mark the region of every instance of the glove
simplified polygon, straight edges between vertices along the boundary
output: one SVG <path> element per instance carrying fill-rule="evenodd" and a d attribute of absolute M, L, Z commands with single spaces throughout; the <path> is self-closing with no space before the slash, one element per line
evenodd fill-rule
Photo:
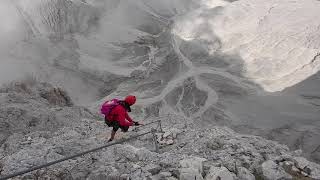
<path fill-rule="evenodd" d="M 140 125 L 139 122 L 137 122 L 133 121 L 133 122 L 135 126 L 139 126 Z"/>

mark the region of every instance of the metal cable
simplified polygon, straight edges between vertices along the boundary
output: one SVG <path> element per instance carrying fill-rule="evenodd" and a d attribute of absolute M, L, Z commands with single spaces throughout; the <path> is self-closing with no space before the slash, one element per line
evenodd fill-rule
<path fill-rule="evenodd" d="M 145 124 L 140 125 L 135 127 L 135 129 L 138 129 L 142 127 L 147 126 L 152 124 L 161 122 L 161 120 L 156 120 L 158 121 L 155 121 Z"/>
<path fill-rule="evenodd" d="M 1 177 L 0 176 L 0 180 L 5 180 L 24 174 L 40 169 L 56 164 L 67 160 L 72 159 L 77 157 L 82 156 L 86 154 L 100 150 L 113 145 L 120 144 L 125 142 L 136 138 L 147 134 L 152 133 L 152 131 L 147 131 L 149 132 L 142 133 L 138 135 L 133 136 L 128 138 L 119 140 L 114 142 L 109 143 L 103 146 L 86 151 L 80 153 L 67 157 L 51 162 L 41 165 L 28 169 L 18 172 L 8 175 Z"/>
<path fill-rule="evenodd" d="M 159 120 L 155 121 L 145 124 L 138 126 L 139 127 L 147 126 L 148 125 L 156 123 L 158 123 L 162 120 Z"/>
<path fill-rule="evenodd" d="M 143 127 L 153 124 L 157 123 L 161 124 L 161 120 L 155 120 L 157 121 L 153 121 L 149 123 L 140 125 L 138 126 L 134 126 L 136 127 L 132 130 L 135 132 L 139 131 L 140 128 Z M 160 124 L 160 129 L 162 132 L 162 127 Z M 158 126 L 157 129 L 159 128 Z"/>

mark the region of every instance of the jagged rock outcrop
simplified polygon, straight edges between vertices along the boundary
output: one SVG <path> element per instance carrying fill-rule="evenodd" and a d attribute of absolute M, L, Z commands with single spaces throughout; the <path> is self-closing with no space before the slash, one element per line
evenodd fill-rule
<path fill-rule="evenodd" d="M 28 178 L 79 179 L 90 179 L 94 180 L 112 178 L 129 179 L 150 179 L 154 180 L 165 179 L 173 180 L 178 179 L 190 180 L 195 178 L 208 180 L 215 179 L 269 179 L 294 178 L 300 177 L 317 179 L 320 169 L 319 165 L 308 161 L 304 158 L 298 156 L 299 152 L 290 152 L 286 146 L 256 136 L 244 135 L 239 134 L 226 127 L 201 127 L 191 119 L 186 119 L 179 116 L 172 116 L 171 119 L 166 117 L 162 118 L 163 132 L 158 137 L 165 139 L 174 139 L 174 143 L 161 144 L 159 153 L 154 152 L 153 138 L 150 134 L 122 144 L 115 145 L 100 151 L 57 164 L 50 167 L 17 177 L 16 179 Z M 39 103 L 38 110 L 47 109 L 45 110 L 56 109 L 53 113 L 59 115 L 60 111 L 64 111 L 64 116 L 59 116 L 55 119 L 62 124 L 54 129 L 46 129 L 48 125 L 40 123 L 36 128 L 25 126 L 25 131 L 18 131 L 9 127 L 7 137 L 0 147 L 0 175 L 8 174 L 65 157 L 86 150 L 106 144 L 110 130 L 100 122 L 96 120 L 94 115 L 80 108 L 70 109 L 71 107 L 52 104 L 38 93 L 43 91 L 43 86 L 50 89 L 48 84 L 35 83 L 33 86 L 26 85 L 26 88 L 11 90 L 16 96 L 10 96 L 2 103 L 8 106 L 18 104 L 17 100 L 23 93 L 24 101 L 29 105 L 24 107 L 25 112 L 34 111 L 33 106 Z M 125 135 L 128 137 L 137 133 L 136 131 L 130 131 Z M 29 121 L 19 121 L 21 126 Z M 1 123 L 11 115 L 1 119 Z M 116 138 L 120 138 L 122 133 L 118 133 Z M 143 132 L 149 128 L 139 129 Z M 30 95 L 25 95 L 26 91 Z"/>
<path fill-rule="evenodd" d="M 28 79 L 23 81 L 10 84 L 0 89 L 0 101 L 1 105 L 0 112 L 0 131 L 1 129 L 0 138 L 0 144 L 3 149 L 3 156 L 8 153 L 11 154 L 14 149 L 19 148 L 24 145 L 31 144 L 32 138 L 33 135 L 25 136 L 24 135 L 34 133 L 41 137 L 47 137 L 51 135 L 59 129 L 66 126 L 70 126 L 78 121 L 82 117 L 92 118 L 96 116 L 85 108 L 74 106 L 70 98 L 66 92 L 59 88 L 56 88 L 47 83 L 40 83 L 35 80 Z M 43 142 L 44 138 L 39 138 L 40 142 Z"/>
<path fill-rule="evenodd" d="M 285 172 L 284 168 L 280 166 L 279 166 L 274 162 L 270 160 L 265 162 L 261 165 L 261 167 L 262 175 L 263 179 L 271 180 L 272 179 L 292 179 L 292 176 Z"/>

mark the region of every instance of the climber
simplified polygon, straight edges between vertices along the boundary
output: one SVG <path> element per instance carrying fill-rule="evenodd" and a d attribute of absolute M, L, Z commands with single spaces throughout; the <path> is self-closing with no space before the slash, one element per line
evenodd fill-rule
<path fill-rule="evenodd" d="M 131 110 L 130 106 L 132 106 L 136 101 L 136 97 L 131 95 L 129 95 L 123 100 L 114 99 L 110 101 L 105 102 L 102 106 L 101 111 L 101 113 L 105 115 L 105 122 L 109 127 L 113 127 L 109 141 L 109 142 L 113 140 L 118 129 L 120 128 L 123 132 L 127 132 L 130 126 L 135 126 L 142 125 L 138 122 L 136 122 L 131 119 L 127 112 L 131 112 Z"/>

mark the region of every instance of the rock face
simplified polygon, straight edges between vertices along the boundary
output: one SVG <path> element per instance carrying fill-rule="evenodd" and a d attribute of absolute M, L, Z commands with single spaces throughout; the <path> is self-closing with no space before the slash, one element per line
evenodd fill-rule
<path fill-rule="evenodd" d="M 14 153 L 15 149 L 30 145 L 35 143 L 39 145 L 45 142 L 47 138 L 54 135 L 54 133 L 59 132 L 60 128 L 66 127 L 70 127 L 81 118 L 92 118 L 97 117 L 85 108 L 73 106 L 70 98 L 66 92 L 47 83 L 40 83 L 35 80 L 27 79 L 27 80 L 10 84 L 0 89 L 0 101 L 1 105 L 0 126 L 1 131 L 0 136 L 1 156 L 5 156 Z M 36 148 L 33 152 L 24 152 L 22 153 L 35 154 L 41 154 Z M 25 156 L 24 154 L 20 154 L 18 159 L 22 160 Z M 40 163 L 41 161 L 34 159 L 34 161 Z M 76 131 L 71 131 L 69 135 Z"/>
<path fill-rule="evenodd" d="M 0 5 L 2 22 L 0 30 L 0 40 L 7 43 L 0 44 L 1 62 L 0 73 L 0 84 L 31 73 L 39 80 L 63 87 L 75 104 L 90 105 L 91 110 L 98 111 L 101 103 L 106 99 L 125 96 L 130 93 L 137 95 L 139 102 L 134 111 L 143 118 L 154 116 L 162 116 L 168 113 L 184 115 L 186 118 L 201 119 L 202 125 L 211 124 L 232 126 L 240 122 L 246 125 L 255 125 L 259 118 L 264 123 L 258 132 L 271 122 L 269 114 L 273 115 L 273 127 L 266 130 L 265 134 L 286 124 L 292 125 L 292 117 L 299 128 L 295 128 L 288 139 L 287 134 L 278 133 L 277 138 L 269 137 L 287 144 L 294 149 L 303 149 L 306 157 L 315 160 L 319 159 L 317 148 L 320 144 L 315 143 L 320 133 L 318 121 L 319 114 L 318 107 L 319 91 L 318 82 L 315 77 L 307 87 L 313 89 L 313 93 L 308 93 L 304 90 L 296 91 L 294 96 L 286 97 L 282 94 L 271 94 L 277 96 L 271 101 L 269 97 L 262 98 L 262 102 L 254 102 L 252 106 L 243 103 L 245 98 L 265 96 L 265 91 L 278 91 L 301 82 L 319 70 L 318 51 L 319 24 L 317 20 L 319 9 L 319 1 L 313 0 L 303 1 L 277 0 L 268 1 L 260 0 L 223 1 L 217 0 L 138 0 L 134 1 L 126 0 L 35 0 L 31 3 L 27 0 L 2 0 Z M 58 88 L 41 96 L 51 96 L 50 103 L 61 104 L 68 104 L 68 100 L 54 98 L 63 94 Z M 317 127 L 310 133 L 299 127 L 310 121 L 309 127 Z M 229 104 L 234 105 L 236 100 L 240 105 L 233 109 Z M 171 144 L 175 142 L 169 139 L 164 143 Z M 250 127 L 247 132 L 252 132 L 256 127 Z M 264 107 L 267 102 L 271 102 L 270 107 Z M 300 138 L 308 144 L 301 143 Z"/>
<path fill-rule="evenodd" d="M 305 156 L 319 161 L 319 91 L 317 78 L 312 79 L 306 90 L 293 91 L 293 95 L 287 96 L 286 92 L 266 95 L 265 91 L 274 92 L 299 83 L 319 70 L 319 1 L 263 0 L 220 1 L 216 0 L 102 0 L 2 0 L 0 4 L 0 41 L 1 64 L 0 69 L 0 84 L 31 72 L 36 78 L 49 83 L 20 83 L 0 90 L 0 174 L 6 174 L 64 157 L 94 147 L 103 145 L 109 133 L 95 115 L 103 100 L 133 94 L 138 97 L 137 105 L 132 109 L 136 119 L 145 119 L 147 123 L 156 117 L 162 119 L 164 132 L 157 135 L 161 153 L 153 153 L 152 137 L 146 136 L 124 144 L 20 177 L 28 179 L 106 179 L 110 178 L 139 179 L 189 179 L 195 177 L 199 179 L 225 178 L 229 179 L 318 178 L 318 166 L 290 152 L 288 147 L 256 136 L 242 135 L 224 127 L 214 127 L 213 125 L 240 127 L 252 125 L 247 132 L 260 135 L 289 144 L 291 149 L 302 149 Z M 73 104 L 86 104 L 94 102 L 87 109 Z M 259 123 L 263 124 L 258 128 L 254 126 Z"/>
<path fill-rule="evenodd" d="M 318 179 L 320 178 L 319 174 L 319 170 L 320 166 L 317 164 L 307 161 L 305 158 L 301 157 L 280 156 L 276 158 L 275 159 L 266 161 L 261 165 L 261 169 L 262 175 L 264 179 L 290 179 L 307 177 L 311 179 Z"/>
<path fill-rule="evenodd" d="M 43 83 L 38 83 L 32 80 L 25 80 L 27 81 L 14 83 L 0 89 L 0 101 L 1 105 L 0 112 L 1 131 L 0 135 L 1 143 L 2 144 L 8 136 L 13 133 L 20 133 L 24 132 L 26 133 L 43 130 L 53 131 L 58 128 L 68 124 L 82 115 L 89 117 L 93 117 L 89 111 L 84 108 L 74 107 L 71 105 L 73 104 L 67 93 L 59 88 L 55 88 L 49 84 Z M 71 117 L 69 118 L 63 117 L 67 115 Z"/>
<path fill-rule="evenodd" d="M 35 178 L 70 179 L 156 179 L 212 180 L 221 179 L 231 180 L 240 179 L 281 179 L 308 178 L 319 179 L 320 166 L 299 156 L 299 152 L 290 152 L 286 146 L 256 136 L 244 135 L 239 134 L 226 127 L 208 127 L 204 128 L 190 119 L 185 119 L 178 116 L 173 116 L 174 122 L 168 118 L 161 118 L 164 132 L 160 133 L 162 138 L 174 137 L 174 144 L 160 146 L 160 153 L 154 152 L 152 136 L 148 135 L 83 156 L 17 177 L 17 179 Z M 72 109 L 66 105 L 60 106 L 54 103 L 50 105 L 50 100 L 43 98 L 40 93 L 52 86 L 35 82 L 33 86 L 27 84 L 22 92 L 18 87 L 13 90 L 7 88 L 1 92 L 5 94 L 9 89 L 14 96 L 2 96 L 8 98 L 2 103 L 8 106 L 20 106 L 21 101 L 16 97 L 24 97 L 24 109 L 26 114 L 35 110 L 31 107 L 39 103 L 38 111 L 51 110 L 58 116 L 54 119 L 62 123 L 49 130 L 46 124 L 39 123 L 35 127 L 25 126 L 28 122 L 29 116 L 24 117 L 25 121 L 19 121 L 20 126 L 24 126 L 24 130 L 8 128 L 9 132 L 0 147 L 1 176 L 63 158 L 86 150 L 105 145 L 110 130 L 95 119 L 93 114 L 80 107 Z M 1 114 L 7 116 L 0 121 L 12 118 L 12 114 Z M 137 131 L 129 131 L 127 137 L 135 135 Z M 146 119 L 147 122 L 153 119 Z M 60 115 L 61 111 L 65 113 Z M 28 92 L 29 96 L 24 93 Z"/>

